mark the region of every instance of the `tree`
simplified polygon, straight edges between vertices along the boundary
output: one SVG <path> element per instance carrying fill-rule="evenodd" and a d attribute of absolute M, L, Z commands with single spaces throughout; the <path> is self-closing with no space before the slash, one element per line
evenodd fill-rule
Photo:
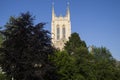
<path fill-rule="evenodd" d="M 103 60 L 107 59 L 108 60 L 113 60 L 114 59 L 113 56 L 112 56 L 110 51 L 105 47 L 100 47 L 96 48 L 98 47 L 93 47 L 93 51 L 92 49 L 94 57 L 98 60 Z"/>
<path fill-rule="evenodd" d="M 31 16 L 29 12 L 25 13 L 23 13 L 18 17 L 11 17 L 9 21 L 5 26 L 5 29 L 1 31 L 2 35 L 6 38 L 5 39 L 2 44 L 2 46 L 0 49 L 0 57 L 2 57 L 1 64 L 3 71 L 6 72 L 7 75 L 14 78 L 14 80 L 55 80 L 56 78 L 54 75 L 55 69 L 52 63 L 50 62 L 48 57 L 54 53 L 54 50 L 52 46 L 51 45 L 51 39 L 49 33 L 49 31 L 45 30 L 44 31 L 43 25 L 44 27 L 45 23 L 39 23 L 36 25 L 33 24 L 34 17 Z"/>
<path fill-rule="evenodd" d="M 57 80 L 85 80 L 83 76 L 82 75 L 78 73 L 78 71 L 79 73 L 78 68 L 75 64 L 75 58 L 67 53 L 66 51 L 57 51 L 53 57 L 51 58 L 55 64 L 57 68 L 57 73 L 59 77 L 59 79 Z"/>
<path fill-rule="evenodd" d="M 82 79 L 83 80 L 97 80 L 94 74 L 95 72 L 93 62 L 93 56 L 92 55 L 88 53 L 88 49 L 84 47 L 79 47 L 81 48 L 77 48 L 72 56 L 74 57 L 75 61 L 75 65 L 77 69 L 77 73 L 79 73 L 79 75 L 82 75 L 84 79 Z M 77 80 L 81 80 L 81 79 L 79 79 Z"/>
<path fill-rule="evenodd" d="M 116 67 L 115 60 L 112 56 L 110 51 L 105 47 L 100 47 L 96 48 L 98 47 L 93 47 L 93 50 L 92 50 L 94 58 L 94 65 L 95 63 L 94 68 L 96 72 L 95 76 L 96 75 L 97 80 L 116 80 L 115 73 L 116 75 L 116 70 L 117 68 Z"/>
<path fill-rule="evenodd" d="M 62 80 L 67 80 L 71 79 L 70 76 L 72 69 L 72 65 L 71 67 L 72 63 L 71 64 L 72 60 L 71 60 L 69 55 L 64 51 L 57 51 L 53 57 L 53 61 L 55 62 L 57 68 L 57 72 L 59 75 L 59 79 Z"/>
<path fill-rule="evenodd" d="M 5 73 L 3 73 L 1 67 L 1 63 L 0 66 L 0 80 L 9 80 Z M 0 36 L 0 48 L 2 43 L 3 41 L 3 37 L 1 33 Z M 2 58 L 0 56 L 0 62 Z"/>
<path fill-rule="evenodd" d="M 74 52 L 76 48 L 83 47 L 87 48 L 85 47 L 87 47 L 85 42 L 81 40 L 78 33 L 73 33 L 72 33 L 70 38 L 69 36 L 69 42 L 68 40 L 65 44 L 65 47 L 64 47 L 66 51 L 70 54 Z"/>
<path fill-rule="evenodd" d="M 57 68 L 58 71 L 57 71 L 60 76 L 60 80 L 89 80 L 89 79 L 93 77 L 91 77 L 88 79 L 89 76 L 92 76 L 90 75 L 89 74 L 90 70 L 91 72 L 91 68 L 92 67 L 88 66 L 89 61 L 90 57 L 89 59 L 90 55 L 88 53 L 87 46 L 86 48 L 86 43 L 80 39 L 79 35 L 77 33 L 73 33 L 65 45 L 65 49 L 64 50 L 66 51 L 60 51 L 56 52 L 56 53 L 53 60 L 56 64 Z"/>
<path fill-rule="evenodd" d="M 57 67 L 57 72 L 59 75 L 59 79 L 62 80 L 116 80 L 120 79 L 120 72 L 119 74 L 120 68 L 119 64 L 118 62 L 116 66 L 116 61 L 112 56 L 111 52 L 105 47 L 93 47 L 92 50 L 92 55 L 91 52 L 88 52 L 88 48 L 86 47 L 86 43 L 80 39 L 79 35 L 77 33 L 73 33 L 67 42 L 65 46 L 65 47 L 64 51 L 57 51 L 53 57 L 52 59 L 55 64 Z"/>

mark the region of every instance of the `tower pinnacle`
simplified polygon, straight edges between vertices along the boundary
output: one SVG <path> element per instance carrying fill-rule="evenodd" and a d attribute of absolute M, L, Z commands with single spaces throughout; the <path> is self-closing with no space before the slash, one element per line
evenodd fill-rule
<path fill-rule="evenodd" d="M 55 16 L 54 7 L 54 1 L 52 4 L 52 19 L 53 21 Z"/>
<path fill-rule="evenodd" d="M 67 12 L 66 16 L 68 17 L 68 20 L 70 20 L 70 6 L 69 8 L 70 3 L 68 2 L 67 2 Z"/>

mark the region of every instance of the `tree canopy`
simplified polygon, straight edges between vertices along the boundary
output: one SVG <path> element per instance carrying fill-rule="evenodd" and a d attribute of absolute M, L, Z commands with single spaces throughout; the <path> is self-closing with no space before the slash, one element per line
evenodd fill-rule
<path fill-rule="evenodd" d="M 78 33 L 72 33 L 70 38 L 69 36 L 69 41 L 66 42 L 65 45 L 64 49 L 70 54 L 74 52 L 77 48 L 83 47 L 86 48 L 87 47 L 85 42 L 81 40 Z"/>
<path fill-rule="evenodd" d="M 57 51 L 54 56 L 53 59 L 53 63 L 54 61 L 57 68 L 57 72 L 59 75 L 59 80 L 116 80 L 120 79 L 120 75 L 119 73 L 120 69 L 119 66 L 120 65 L 116 66 L 116 61 L 112 56 L 110 51 L 105 47 L 93 47 L 92 53 L 90 52 L 89 51 L 87 47 L 85 42 L 81 40 L 78 34 L 77 33 L 73 33 L 67 42 L 65 46 L 65 47 L 64 51 Z"/>
<path fill-rule="evenodd" d="M 0 56 L 2 57 L 1 61 L 1 65 L 4 72 L 6 72 L 7 75 L 14 78 L 14 80 L 54 80 L 56 79 L 54 75 L 53 77 L 55 71 L 54 68 L 53 64 L 50 62 L 48 57 L 53 54 L 54 50 L 52 46 L 51 45 L 51 39 L 49 33 L 49 31 L 45 30 L 44 31 L 43 25 L 44 27 L 45 23 L 39 23 L 36 25 L 33 24 L 34 17 L 31 16 L 29 12 L 25 13 L 23 13 L 18 17 L 10 17 L 10 18 L 9 22 L 5 25 L 5 29 L 1 31 L 1 33 L 5 38 L 0 49 Z"/>

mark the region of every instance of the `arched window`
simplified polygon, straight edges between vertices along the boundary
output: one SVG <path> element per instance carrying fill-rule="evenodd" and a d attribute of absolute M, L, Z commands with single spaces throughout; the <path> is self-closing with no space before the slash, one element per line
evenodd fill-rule
<path fill-rule="evenodd" d="M 61 39 L 60 38 L 60 29 L 58 24 L 57 26 L 57 40 Z"/>
<path fill-rule="evenodd" d="M 66 36 L 66 30 L 64 25 L 63 24 L 62 33 L 62 37 L 65 38 Z"/>

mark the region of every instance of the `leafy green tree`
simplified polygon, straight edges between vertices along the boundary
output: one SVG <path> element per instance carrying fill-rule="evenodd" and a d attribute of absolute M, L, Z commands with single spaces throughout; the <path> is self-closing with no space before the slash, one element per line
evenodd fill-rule
<path fill-rule="evenodd" d="M 83 47 L 79 47 L 81 48 L 77 48 L 72 56 L 75 58 L 75 65 L 77 69 L 77 73 L 78 73 L 83 76 L 85 80 L 97 80 L 94 74 L 95 72 L 93 62 L 93 57 L 90 53 L 89 55 L 87 48 Z M 79 78 L 78 80 L 80 80 Z"/>
<path fill-rule="evenodd" d="M 73 33 L 67 42 L 65 46 L 65 51 L 57 51 L 56 53 L 53 57 L 53 63 L 54 61 L 57 67 L 57 72 L 59 75 L 59 79 L 62 80 L 118 80 L 120 79 L 119 75 L 120 76 L 119 72 L 120 70 L 119 65 L 116 65 L 116 61 L 111 54 L 111 53 L 107 48 L 103 47 L 93 47 L 92 51 L 92 55 L 91 52 L 88 52 L 88 48 L 86 47 L 86 43 L 80 39 L 79 35 L 77 33 Z"/>
<path fill-rule="evenodd" d="M 112 55 L 111 56 L 111 52 L 106 48 L 104 47 L 100 47 L 96 48 L 98 47 L 93 47 L 93 54 L 97 60 L 113 60 L 114 59 Z"/>
<path fill-rule="evenodd" d="M 11 17 L 8 23 L 5 25 L 5 29 L 1 31 L 2 35 L 6 38 L 5 39 L 2 44 L 2 46 L 0 49 L 0 57 L 2 57 L 1 64 L 3 71 L 6 72 L 7 75 L 14 78 L 14 80 L 56 80 L 56 78 L 54 74 L 55 70 L 54 66 L 53 65 L 49 60 L 48 58 L 54 51 L 53 47 L 51 45 L 51 39 L 49 33 L 49 31 L 45 30 L 44 31 L 43 25 L 44 27 L 45 23 L 39 23 L 36 25 L 33 24 L 34 17 L 31 16 L 29 12 L 25 13 L 23 13 L 18 17 Z"/>
<path fill-rule="evenodd" d="M 77 33 L 73 33 L 72 33 L 70 38 L 69 36 L 69 42 L 68 40 L 65 44 L 65 47 L 64 47 L 66 51 L 70 54 L 74 52 L 76 48 L 83 47 L 87 48 L 86 47 L 86 43 L 80 39 L 79 34 Z"/>
<path fill-rule="evenodd" d="M 65 50 L 64 48 L 65 51 L 60 51 L 56 52 L 56 53 L 53 60 L 56 64 L 58 71 L 59 76 L 60 74 L 60 80 L 90 80 L 88 79 L 92 78 L 93 74 L 92 76 L 91 66 L 87 66 L 90 65 L 89 60 L 91 58 L 91 54 L 88 54 L 88 49 L 87 51 L 86 43 L 80 39 L 79 35 L 77 33 L 73 33 L 67 42 L 65 46 Z"/>
<path fill-rule="evenodd" d="M 75 64 L 75 58 L 67 53 L 66 51 L 57 51 L 53 57 L 52 58 L 53 62 L 55 62 L 57 68 L 57 72 L 59 76 L 59 80 L 85 80 L 83 76 L 82 75 L 78 73 L 78 70 Z"/>
<path fill-rule="evenodd" d="M 103 47 L 100 47 L 96 48 L 98 47 L 93 47 L 93 51 L 94 61 L 94 65 L 95 63 L 94 67 L 96 74 L 95 73 L 97 80 L 115 80 L 116 67 L 115 60 L 112 56 L 110 52 L 107 48 Z"/>

